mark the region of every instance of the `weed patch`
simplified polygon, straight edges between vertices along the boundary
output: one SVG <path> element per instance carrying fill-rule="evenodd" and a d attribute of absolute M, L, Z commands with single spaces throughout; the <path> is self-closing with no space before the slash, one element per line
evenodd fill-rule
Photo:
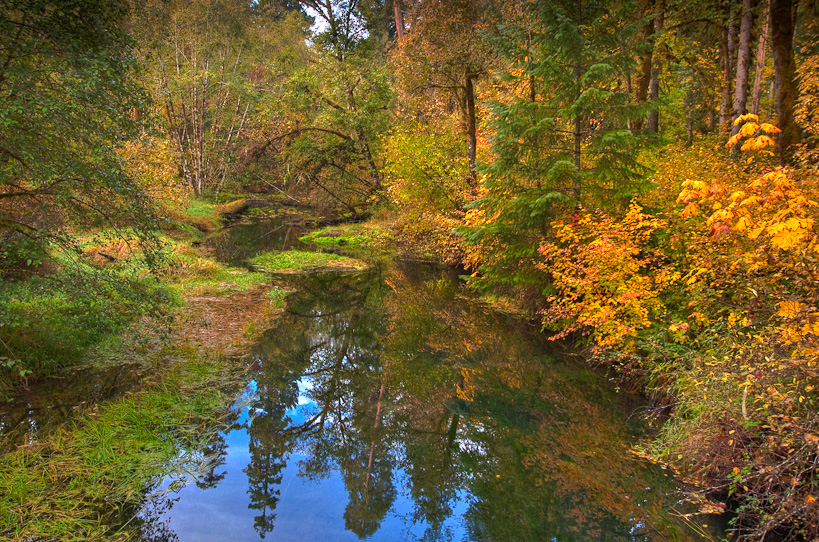
<path fill-rule="evenodd" d="M 146 491 L 168 472 L 197 472 L 206 458 L 203 451 L 223 427 L 224 415 L 220 409 L 227 401 L 225 397 L 228 376 L 234 369 L 224 357 L 212 356 L 206 357 L 179 349 L 170 353 L 176 362 L 161 382 L 143 391 L 103 405 L 84 415 L 72 426 L 56 431 L 45 439 L 0 457 L 0 536 L 8 540 L 52 540 L 71 541 L 127 538 L 127 527 L 122 527 L 144 503 Z"/>
<path fill-rule="evenodd" d="M 374 223 L 353 223 L 326 227 L 299 238 L 301 242 L 322 247 L 343 247 L 348 248 L 353 252 L 362 249 L 386 250 L 389 245 L 393 240 L 391 233 L 381 225 Z"/>
<path fill-rule="evenodd" d="M 291 273 L 303 271 L 309 271 L 323 268 L 359 270 L 367 267 L 364 263 L 355 259 L 330 253 L 307 252 L 291 250 L 282 252 L 269 252 L 261 254 L 249 260 L 252 265 L 261 270 L 269 272 L 287 272 Z"/>

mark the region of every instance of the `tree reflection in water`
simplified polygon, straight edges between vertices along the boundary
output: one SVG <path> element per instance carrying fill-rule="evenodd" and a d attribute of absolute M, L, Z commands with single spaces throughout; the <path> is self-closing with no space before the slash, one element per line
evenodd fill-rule
<path fill-rule="evenodd" d="M 347 528 L 363 539 L 375 533 L 396 499 L 396 473 L 416 506 L 412 520 L 425 522 L 429 539 L 447 538 L 444 525 L 464 488 L 470 495 L 466 523 L 471 538 L 478 540 L 563 538 L 636 539 L 646 536 L 638 526 L 660 510 L 639 499 L 646 486 L 667 486 L 650 467 L 633 460 L 622 444 L 629 434 L 616 398 L 589 371 L 554 363 L 544 352 L 543 345 L 519 325 L 464 297 L 459 285 L 443 272 L 428 274 L 412 266 L 393 266 L 378 277 L 366 274 L 348 277 L 317 275 L 301 278 L 300 291 L 290 302 L 290 315 L 266 335 L 256 351 L 258 398 L 253 408 L 266 414 L 254 417 L 248 428 L 252 441 L 251 505 L 270 514 L 277 503 L 271 487 L 280 484 L 280 470 L 293 450 L 307 456 L 300 464 L 300 474 L 313 479 L 325 478 L 334 467 L 340 470 L 350 498 L 344 517 Z M 302 392 L 308 404 L 297 410 L 300 382 L 310 383 Z"/>
<path fill-rule="evenodd" d="M 636 428 L 628 426 L 630 412 L 604 379 L 587 369 L 553 360 L 543 339 L 528 326 L 474 301 L 447 270 L 395 263 L 369 272 L 349 275 L 319 274 L 289 278 L 297 292 L 288 299 L 288 311 L 253 349 L 253 381 L 244 429 L 250 438 L 247 494 L 255 516 L 255 529 L 262 538 L 274 528 L 284 471 L 291 460 L 296 462 L 299 478 L 320 482 L 338 475 L 347 491 L 343 525 L 360 539 L 376 537 L 386 518 L 410 501 L 412 510 L 403 516 L 408 531 L 423 529 L 422 540 L 618 540 L 689 539 L 689 535 L 664 508 L 675 488 L 662 471 L 627 452 Z"/>

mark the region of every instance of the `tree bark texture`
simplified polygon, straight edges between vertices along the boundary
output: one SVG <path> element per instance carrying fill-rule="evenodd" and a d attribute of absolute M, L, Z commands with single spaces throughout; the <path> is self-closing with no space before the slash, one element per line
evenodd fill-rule
<path fill-rule="evenodd" d="M 722 6 L 724 16 L 720 42 L 723 73 L 723 79 L 720 108 L 720 131 L 723 132 L 727 131 L 731 117 L 731 98 L 734 76 L 734 37 L 736 29 L 734 4 L 736 0 L 728 0 Z"/>
<path fill-rule="evenodd" d="M 655 29 L 653 22 L 649 20 L 643 28 L 643 34 L 642 38 L 646 45 L 646 52 L 640 59 L 640 74 L 636 82 L 635 103 L 642 104 L 647 101 L 652 72 L 653 50 L 654 49 L 653 40 Z M 643 13 L 647 15 L 653 10 L 654 4 L 654 0 L 649 0 L 643 8 Z M 643 119 L 636 119 L 633 124 L 633 128 L 638 131 L 642 129 L 643 125 Z"/>
<path fill-rule="evenodd" d="M 770 0 L 771 44 L 775 69 L 777 126 L 782 131 L 779 135 L 780 160 L 783 165 L 788 161 L 792 152 L 792 146 L 800 142 L 800 134 L 794 120 L 793 111 L 797 97 L 797 87 L 795 79 L 795 63 L 793 46 L 794 26 L 792 11 L 794 4 L 793 0 Z"/>
<path fill-rule="evenodd" d="M 400 40 L 405 34 L 405 29 L 402 8 L 401 10 L 400 0 L 393 0 L 393 4 L 395 21 L 397 36 Z"/>
<path fill-rule="evenodd" d="M 749 87 L 749 77 L 751 61 L 751 40 L 754 18 L 754 0 L 742 0 L 742 14 L 737 55 L 736 82 L 733 103 L 733 111 L 732 120 L 734 121 L 740 116 L 747 112 L 747 102 Z M 734 135 L 739 131 L 740 126 L 732 124 L 730 135 Z M 739 158 L 739 147 L 735 146 L 731 151 L 734 158 Z"/>
<path fill-rule="evenodd" d="M 465 73 L 465 89 L 466 111 L 466 131 L 469 171 L 470 175 L 470 185 L 474 187 L 476 180 L 476 150 L 477 146 L 476 129 L 476 120 L 475 97 L 473 81 L 475 75 L 469 72 L 468 67 Z"/>
<path fill-rule="evenodd" d="M 762 92 L 762 86 L 764 73 L 770 23 L 769 7 L 767 5 L 762 16 L 763 25 L 760 32 L 755 67 L 755 75 L 752 96 L 751 113 L 758 115 L 759 111 Z"/>
<path fill-rule="evenodd" d="M 656 100 L 659 96 L 659 77 L 661 72 L 660 55 L 654 53 L 651 64 L 650 77 L 648 92 L 648 100 Z M 656 41 L 661 35 L 664 26 L 665 4 L 664 0 L 660 0 L 657 4 L 657 10 L 653 23 L 655 46 L 656 49 Z M 647 129 L 656 133 L 659 131 L 659 109 L 653 108 L 649 113 L 647 124 Z"/>
<path fill-rule="evenodd" d="M 751 61 L 751 41 L 754 18 L 754 6 L 752 0 L 743 0 L 743 11 L 740 28 L 739 45 L 737 53 L 737 62 L 735 90 L 733 104 L 734 114 L 734 118 L 747 112 L 747 100 L 749 88 L 749 77 Z"/>

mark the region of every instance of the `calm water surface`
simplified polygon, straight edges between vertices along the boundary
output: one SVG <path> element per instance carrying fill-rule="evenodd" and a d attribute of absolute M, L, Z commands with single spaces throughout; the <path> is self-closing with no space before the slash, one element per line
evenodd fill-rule
<path fill-rule="evenodd" d="M 643 461 L 628 450 L 642 435 L 638 399 L 613 392 L 610 381 L 582 367 L 556 360 L 536 330 L 492 310 L 472 299 L 450 272 L 418 264 L 394 263 L 356 274 L 318 274 L 288 279 L 298 292 L 290 296 L 286 315 L 259 340 L 250 357 L 251 377 L 231 408 L 233 424 L 207 451 L 212 467 L 178 492 L 170 492 L 138 517 L 143 541 L 297 541 L 392 540 L 461 541 L 702 540 L 678 518 L 677 487 L 664 470 Z M 719 532 L 705 517 L 695 519 L 701 530 Z M 161 485 L 170 489 L 181 477 L 173 475 Z"/>

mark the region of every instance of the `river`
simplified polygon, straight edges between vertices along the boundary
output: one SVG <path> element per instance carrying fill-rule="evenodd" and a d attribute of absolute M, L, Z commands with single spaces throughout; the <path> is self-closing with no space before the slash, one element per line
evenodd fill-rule
<path fill-rule="evenodd" d="M 295 291 L 288 299 L 286 313 L 262 336 L 245 360 L 250 366 L 248 382 L 231 407 L 232 425 L 209 450 L 210 468 L 192 483 L 157 500 L 140 515 L 141 541 L 275 540 L 279 541 L 384 540 L 464 541 L 587 540 L 701 540 L 722 529 L 713 515 L 684 520 L 679 485 L 666 470 L 631 453 L 634 445 L 646 439 L 645 406 L 641 398 L 620 392 L 600 373 L 557 356 L 538 330 L 477 300 L 452 270 L 435 265 L 392 259 L 359 273 L 315 273 L 274 278 L 275 283 Z M 175 474 L 159 485 L 169 489 L 180 480 Z M 249 237 L 246 227 L 235 232 L 242 241 Z"/>
<path fill-rule="evenodd" d="M 450 268 L 409 259 L 381 257 L 365 271 L 271 275 L 271 284 L 290 290 L 285 309 L 237 363 L 237 374 L 247 374 L 245 384 L 229 399 L 226 428 L 201 452 L 203 469 L 193 473 L 172 472 L 152 485 L 146 507 L 123 529 L 141 542 L 284 541 L 612 541 L 720 540 L 724 535 L 724 516 L 687 516 L 693 509 L 681 500 L 684 488 L 665 468 L 641 458 L 634 450 L 650 441 L 649 422 L 653 417 L 642 397 L 622 392 L 602 373 L 558 354 L 537 328 L 480 300 Z M 223 261 L 240 264 L 260 250 L 285 250 L 296 247 L 305 222 L 297 214 L 260 210 L 210 239 L 207 246 Z M 18 414 L 4 416 L 0 427 L 12 443 L 51 423 L 41 414 L 53 411 L 54 393 L 31 394 L 44 404 L 21 401 Z M 106 378 L 77 378 L 77 382 L 91 382 L 101 400 L 123 394 L 135 382 L 131 367 L 107 369 Z"/>

